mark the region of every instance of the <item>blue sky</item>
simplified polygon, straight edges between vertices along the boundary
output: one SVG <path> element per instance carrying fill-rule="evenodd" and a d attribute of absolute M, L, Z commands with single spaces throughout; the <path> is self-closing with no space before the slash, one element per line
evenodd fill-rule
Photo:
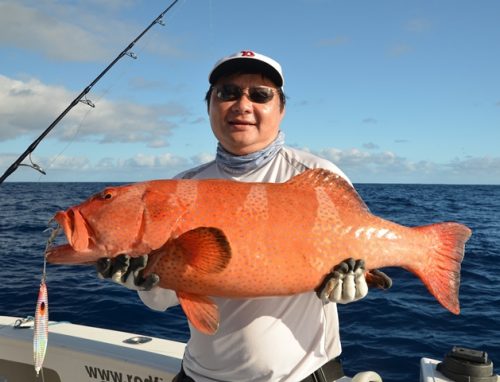
<path fill-rule="evenodd" d="M 88 97 L 97 107 L 77 105 L 36 149 L 31 158 L 48 172 L 44 177 L 24 166 L 9 177 L 8 181 L 134 181 L 171 177 L 180 171 L 213 158 L 216 144 L 209 126 L 203 98 L 208 86 L 207 75 L 217 58 L 248 48 L 271 56 L 283 65 L 288 106 L 282 127 L 288 144 L 326 157 L 343 169 L 353 182 L 500 184 L 500 1 L 446 0 L 435 1 L 367 0 L 338 1 L 334 0 L 181 0 L 165 17 L 165 26 L 156 25 L 133 47 L 138 59 L 123 58 L 92 90 Z M 1 174 L 59 114 L 171 1 L 153 0 L 88 0 L 82 1 L 36 0 L 0 0 L 0 168 Z"/>

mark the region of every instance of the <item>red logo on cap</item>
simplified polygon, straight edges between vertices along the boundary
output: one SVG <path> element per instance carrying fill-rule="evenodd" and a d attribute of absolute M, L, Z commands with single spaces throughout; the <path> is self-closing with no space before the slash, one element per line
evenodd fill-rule
<path fill-rule="evenodd" d="M 255 53 L 251 51 L 241 51 L 241 56 L 244 57 L 251 57 L 255 56 Z"/>

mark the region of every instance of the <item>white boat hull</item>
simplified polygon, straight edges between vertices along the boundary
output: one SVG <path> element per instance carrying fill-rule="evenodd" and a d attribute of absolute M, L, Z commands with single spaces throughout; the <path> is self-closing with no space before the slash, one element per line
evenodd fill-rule
<path fill-rule="evenodd" d="M 89 382 L 93 381 L 120 382 L 169 382 L 180 369 L 185 344 L 178 342 L 155 338 L 143 344 L 126 344 L 124 340 L 140 337 L 135 334 L 61 322 L 51 322 L 49 328 L 48 348 L 43 366 L 44 382 Z M 32 326 L 25 328 L 13 328 L 18 317 L 0 316 L 0 382 L 42 382 L 41 378 L 36 376 L 33 364 L 33 331 Z"/>
<path fill-rule="evenodd" d="M 21 329 L 13 327 L 18 317 L 0 316 L 0 382 L 170 382 L 180 369 L 185 346 L 184 343 L 151 337 L 149 342 L 134 345 L 123 342 L 129 340 L 143 337 L 137 334 L 61 322 L 51 322 L 49 326 L 48 348 L 43 366 L 44 380 L 36 376 L 33 361 L 33 327 L 32 323 Z M 366 378 L 354 379 L 343 377 L 335 382 L 368 381 Z"/>

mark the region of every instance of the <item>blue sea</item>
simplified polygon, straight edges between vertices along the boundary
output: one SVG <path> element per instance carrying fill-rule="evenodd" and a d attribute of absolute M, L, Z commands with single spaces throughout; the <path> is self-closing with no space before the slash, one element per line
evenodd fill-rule
<path fill-rule="evenodd" d="M 372 290 L 363 301 L 339 307 L 344 367 L 349 376 L 364 370 L 375 370 L 387 381 L 419 381 L 419 361 L 422 356 L 441 359 L 454 345 L 486 351 L 495 364 L 495 370 L 499 374 L 500 358 L 500 186 L 446 185 L 357 184 L 356 188 L 374 214 L 404 225 L 413 226 L 442 221 L 457 221 L 467 225 L 474 231 L 466 247 L 466 255 L 462 265 L 462 279 L 460 292 L 461 314 L 456 316 L 443 309 L 415 276 L 401 269 L 389 268 L 385 271 L 393 278 L 393 287 L 387 291 Z M 105 187 L 105 183 L 5 183 L 0 186 L 0 315 L 33 316 L 43 264 L 43 254 L 48 233 L 44 231 L 51 216 L 57 211 L 78 203 Z M 188 328 L 182 311 L 177 307 L 162 313 L 151 311 L 140 302 L 136 293 L 97 278 L 92 266 L 48 266 L 47 277 L 51 320 L 103 327 L 182 341 L 188 340 Z"/>

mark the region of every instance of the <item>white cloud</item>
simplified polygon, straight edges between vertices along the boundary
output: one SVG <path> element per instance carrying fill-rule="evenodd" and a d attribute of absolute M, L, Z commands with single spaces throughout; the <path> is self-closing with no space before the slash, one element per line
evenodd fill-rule
<path fill-rule="evenodd" d="M 168 145 L 167 138 L 180 120 L 189 116 L 189 112 L 181 105 L 174 103 L 159 105 L 146 105 L 122 101 L 111 101 L 103 99 L 94 101 L 97 107 L 91 108 L 82 104 L 76 105 L 52 132 L 50 137 L 55 137 L 61 140 L 71 141 L 75 139 L 90 140 L 102 143 L 131 142 L 142 142 L 151 147 L 164 147 Z M 0 128 L 0 142 L 22 136 L 37 136 L 66 108 L 76 95 L 62 87 L 45 85 L 36 79 L 20 80 L 13 79 L 0 75 L 0 117 L 2 121 Z"/>
<path fill-rule="evenodd" d="M 334 148 L 328 148 L 322 150 L 317 154 L 328 159 L 334 163 L 338 164 L 340 167 L 353 166 L 367 162 L 367 160 L 371 154 L 360 150 L 355 148 L 347 150 L 342 150 Z"/>
<path fill-rule="evenodd" d="M 46 56 L 55 59 L 84 61 L 102 59 L 108 55 L 107 51 L 101 42 L 89 31 L 73 23 L 71 19 L 58 19 L 41 10 L 11 1 L 0 3 L 0 43 L 40 52 Z"/>
<path fill-rule="evenodd" d="M 90 159 L 82 156 L 74 157 L 63 155 L 59 155 L 49 158 L 47 165 L 42 166 L 46 172 L 49 168 L 53 170 L 71 170 L 82 171 L 91 169 Z M 41 160 L 42 165 L 46 160 Z"/>
<path fill-rule="evenodd" d="M 93 7 L 95 6 L 108 8 L 114 11 L 121 9 L 119 8 L 129 7 L 133 5 L 133 4 L 137 2 L 137 0 L 84 0 L 80 0 L 79 3 L 83 3 L 88 7 Z"/>
<path fill-rule="evenodd" d="M 199 165 L 198 158 L 189 159 L 168 153 L 163 153 L 158 155 L 138 154 L 128 158 L 120 159 L 111 157 L 95 158 L 83 156 L 59 155 L 47 157 L 34 155 L 32 160 L 46 172 L 46 176 L 41 175 L 32 170 L 28 170 L 23 167 L 13 173 L 7 180 L 12 181 L 104 181 L 108 182 L 137 181 L 172 177 L 176 174 L 189 168 Z M 0 168 L 6 169 L 17 157 L 9 155 L 0 154 Z M 29 163 L 28 159 L 23 163 Z"/>
<path fill-rule="evenodd" d="M 492 176 L 496 175 L 500 175 L 500 157 L 483 156 L 485 157 L 468 157 L 462 160 L 458 158 L 456 158 L 449 163 L 447 166 L 457 173 L 467 173 L 471 174 L 485 172 L 489 172 Z"/>
<path fill-rule="evenodd" d="M 439 163 L 428 161 L 411 161 L 390 151 L 368 152 L 357 149 L 342 150 L 334 148 L 329 148 L 314 153 L 330 160 L 340 167 L 355 182 L 396 183 L 439 183 L 500 184 L 500 157 L 478 157 L 456 158 L 445 163 Z M 17 171 L 10 181 L 22 180 L 75 181 L 136 181 L 152 179 L 169 178 L 180 172 L 215 159 L 213 154 L 203 153 L 187 158 L 167 153 L 156 155 L 140 154 L 124 159 L 118 159 L 109 157 L 93 160 L 84 156 L 61 155 L 52 157 L 33 157 L 33 161 L 38 164 L 47 172 L 47 176 L 43 177 L 33 171 Z M 7 168 L 16 158 L 11 155 L 0 155 L 0 167 Z"/>
<path fill-rule="evenodd" d="M 124 161 L 119 161 L 117 166 L 124 168 L 180 168 L 184 166 L 188 166 L 188 161 L 184 158 L 173 155 L 169 153 L 165 153 L 160 155 L 150 155 L 138 154 L 133 157 L 128 159 Z"/>
<path fill-rule="evenodd" d="M 39 81 L 35 79 L 31 79 L 24 81 L 13 79 L 0 75 L 0 114 L 2 122 L 0 133 L 0 140 L 4 140 L 27 134 L 36 131 L 40 131 L 40 126 L 45 120 L 52 122 L 51 116 L 55 110 L 63 110 L 67 101 L 72 99 L 68 91 L 60 87 L 54 86 L 50 87 L 43 84 Z"/>
<path fill-rule="evenodd" d="M 191 161 L 195 164 L 200 164 L 207 163 L 214 160 L 215 159 L 215 155 L 212 153 L 201 153 L 192 157 L 191 156 Z"/>
<path fill-rule="evenodd" d="M 500 184 L 500 157 L 478 157 L 456 158 L 444 163 L 438 163 L 424 160 L 418 161 L 412 161 L 389 151 L 364 151 L 357 149 L 342 150 L 334 148 L 328 148 L 314 153 L 330 160 L 341 168 L 355 182 L 377 182 L 381 183 L 388 182 L 417 183 L 460 183 L 483 184 Z"/>
<path fill-rule="evenodd" d="M 84 1 L 73 3 L 58 1 L 19 2 L 10 0 L 0 2 L 0 45 L 13 46 L 31 51 L 38 52 L 51 59 L 74 61 L 96 61 L 114 58 L 120 50 L 124 49 L 147 25 L 139 25 L 123 17 L 117 17 L 116 13 L 122 10 L 125 5 L 120 1 L 120 8 L 116 7 L 116 1 L 112 2 L 92 0 L 93 4 Z M 159 54 L 176 56 L 180 55 L 178 48 L 163 37 L 162 39 L 150 39 L 143 49 Z M 151 15 L 152 20 L 158 15 Z"/>

